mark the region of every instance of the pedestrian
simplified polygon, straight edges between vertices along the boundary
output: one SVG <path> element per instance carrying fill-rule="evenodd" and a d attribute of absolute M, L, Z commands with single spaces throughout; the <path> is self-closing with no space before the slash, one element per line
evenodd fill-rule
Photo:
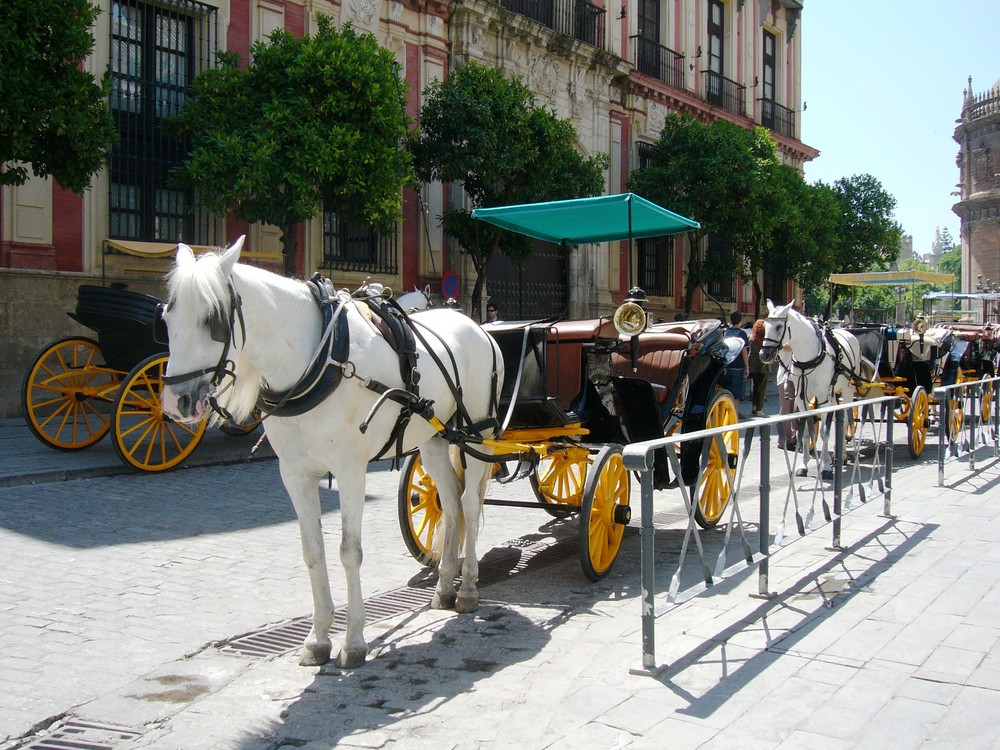
<path fill-rule="evenodd" d="M 738 356 L 727 366 L 726 375 L 727 388 L 733 396 L 737 403 L 744 400 L 745 383 L 749 373 L 749 355 L 748 350 L 749 340 L 747 334 L 740 326 L 743 315 L 738 311 L 734 311 L 730 316 L 730 325 L 726 330 L 725 336 L 740 338 L 744 344 L 743 348 Z"/>
<path fill-rule="evenodd" d="M 764 338 L 765 320 L 759 319 L 754 322 L 750 337 L 749 369 L 752 386 L 752 415 L 756 417 L 762 417 L 766 395 L 767 384 L 772 368 L 761 360 L 760 353 Z"/>
<path fill-rule="evenodd" d="M 496 305 L 492 302 L 488 302 L 486 310 L 486 323 L 496 323 L 498 320 L 498 309 Z"/>

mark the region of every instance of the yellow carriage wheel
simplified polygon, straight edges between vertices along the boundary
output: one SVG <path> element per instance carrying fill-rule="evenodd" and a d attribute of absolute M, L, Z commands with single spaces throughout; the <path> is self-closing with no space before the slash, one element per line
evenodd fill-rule
<path fill-rule="evenodd" d="M 588 448 L 574 445 L 558 449 L 541 458 L 538 465 L 529 478 L 532 489 L 539 502 L 549 514 L 556 518 L 564 518 L 581 508 L 585 482 L 591 460 Z"/>
<path fill-rule="evenodd" d="M 696 490 L 697 504 L 695 510 L 695 521 L 704 528 L 712 528 L 719 522 L 727 506 L 734 487 L 736 467 L 739 445 L 739 432 L 734 431 L 723 433 L 722 440 L 725 450 L 725 456 L 720 452 L 717 439 L 713 438 L 709 448 L 708 462 L 701 474 Z M 705 429 L 736 424 L 738 421 L 738 413 L 735 401 L 730 393 L 724 390 L 717 390 L 710 401 Z"/>
<path fill-rule="evenodd" d="M 57 341 L 39 353 L 26 372 L 22 388 L 22 410 L 29 428 L 38 439 L 49 446 L 64 450 L 76 450 L 88 447 L 103 438 L 110 428 L 111 405 L 121 379 L 121 373 L 109 368 L 104 362 L 104 356 L 97 341 L 83 337 L 69 337 Z"/>
<path fill-rule="evenodd" d="M 631 512 L 629 505 L 631 484 L 629 472 L 625 469 L 621 447 L 617 445 L 605 445 L 597 454 L 586 479 L 579 522 L 579 544 L 581 565 L 586 576 L 594 581 L 600 580 L 608 573 L 619 552 L 625 528 L 629 521 Z"/>
<path fill-rule="evenodd" d="M 957 442 L 960 436 L 964 420 L 964 412 L 961 403 L 961 399 L 956 396 L 952 395 L 948 397 L 947 412 L 947 425 L 949 442 Z"/>
<path fill-rule="evenodd" d="M 431 565 L 434 561 L 432 554 L 435 533 L 442 516 L 442 510 L 436 484 L 423 467 L 419 453 L 413 453 L 405 458 L 401 468 L 401 476 L 398 494 L 398 519 L 404 543 L 412 556 L 424 565 Z"/>
<path fill-rule="evenodd" d="M 990 382 L 983 385 L 981 400 L 981 418 L 984 423 L 988 423 L 991 419 L 993 414 L 993 402 L 994 396 L 993 383 Z"/>
<path fill-rule="evenodd" d="M 191 454 L 203 436 L 207 420 L 204 419 L 195 425 L 182 424 L 174 421 L 164 414 L 161 401 L 162 380 L 168 359 L 166 354 L 154 354 L 136 365 L 121 385 L 114 405 L 113 420 L 113 441 L 115 449 L 122 461 L 136 469 L 147 472 L 160 472 L 176 467 Z"/>
<path fill-rule="evenodd" d="M 907 418 L 908 438 L 908 449 L 912 459 L 919 459 L 925 447 L 928 429 L 928 421 L 930 410 L 929 401 L 926 389 L 922 386 L 916 386 L 910 398 L 910 407 Z"/>

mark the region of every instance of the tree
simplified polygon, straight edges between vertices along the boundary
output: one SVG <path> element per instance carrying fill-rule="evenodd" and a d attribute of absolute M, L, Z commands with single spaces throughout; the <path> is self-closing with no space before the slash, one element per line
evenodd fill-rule
<path fill-rule="evenodd" d="M 748 130 L 721 118 L 706 126 L 690 116 L 674 115 L 667 116 L 659 141 L 654 145 L 648 165 L 632 173 L 629 179 L 629 189 L 671 210 L 699 221 L 702 228 L 688 234 L 689 248 L 684 303 L 685 312 L 690 313 L 694 291 L 705 281 L 733 278 L 744 256 L 760 251 L 762 235 L 767 234 L 770 219 L 762 209 L 769 174 L 778 164 L 775 144 L 766 130 L 758 127 Z M 738 255 L 727 260 L 702 257 L 702 240 L 712 232 L 736 245 Z"/>
<path fill-rule="evenodd" d="M 605 153 L 586 158 L 575 149 L 576 130 L 568 120 L 560 120 L 553 112 L 536 104 L 535 96 L 520 78 L 506 79 L 502 71 L 471 63 L 453 71 L 447 81 L 436 81 L 425 90 L 419 130 L 409 141 L 415 170 L 421 181 L 460 182 L 474 207 L 490 207 L 600 195 L 604 188 L 604 173 L 610 161 Z M 519 263 L 531 254 L 532 239 L 473 220 L 469 211 L 459 207 L 442 215 L 444 232 L 457 241 L 462 251 L 470 257 L 477 274 L 472 296 L 473 317 L 479 319 L 484 285 L 494 258 L 500 252 Z"/>
<path fill-rule="evenodd" d="M 328 17 L 319 15 L 316 35 L 296 38 L 281 29 L 270 34 L 269 42 L 252 45 L 250 66 L 242 70 L 237 53 L 219 53 L 220 67 L 202 71 L 192 82 L 192 92 L 176 121 L 180 132 L 190 140 L 191 152 L 176 174 L 179 182 L 195 187 L 198 201 L 215 214 L 233 213 L 250 222 L 262 221 L 280 227 L 285 275 L 294 276 L 298 225 L 328 209 L 349 220 L 363 221 L 380 231 L 389 231 L 401 215 L 403 185 L 413 177 L 408 155 L 402 145 L 409 125 L 405 110 L 405 87 L 397 61 L 372 35 L 355 31 L 349 24 L 337 31 Z"/>
<path fill-rule="evenodd" d="M 98 83 L 91 74 L 78 68 L 94 49 L 94 38 L 89 29 L 99 14 L 99 8 L 86 0 L 5 0 L 0 15 L 0 73 L 0 185 L 23 185 L 29 177 L 28 167 L 38 177 L 52 176 L 61 186 L 80 194 L 89 186 L 92 175 L 104 165 L 107 154 L 116 139 L 115 127 L 107 102 L 108 82 Z"/>
<path fill-rule="evenodd" d="M 832 271 L 836 273 L 852 273 L 868 271 L 886 270 L 898 257 L 902 238 L 902 228 L 891 218 L 897 202 L 895 198 L 884 190 L 878 179 L 867 174 L 838 179 L 833 186 L 841 211 L 841 219 L 838 233 L 840 238 Z M 834 287 L 829 304 L 834 305 L 836 291 Z"/>
<path fill-rule="evenodd" d="M 765 260 L 785 277 L 793 280 L 806 291 L 823 286 L 830 274 L 838 240 L 837 232 L 840 219 L 840 206 L 832 189 L 827 186 L 807 184 L 795 169 L 782 164 L 772 172 L 768 183 L 763 206 L 773 218 L 768 233 L 761 238 L 760 251 L 747 256 L 745 277 L 753 280 L 756 313 L 760 312 L 762 299 L 757 273 L 764 268 Z M 779 304 L 787 300 L 773 300 Z"/>

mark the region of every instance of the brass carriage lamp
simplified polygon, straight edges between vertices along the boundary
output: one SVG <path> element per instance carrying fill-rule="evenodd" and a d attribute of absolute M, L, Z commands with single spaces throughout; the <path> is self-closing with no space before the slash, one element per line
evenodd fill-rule
<path fill-rule="evenodd" d="M 644 307 L 647 299 L 643 290 L 638 287 L 633 287 L 627 293 L 625 301 L 615 311 L 613 322 L 620 335 L 631 337 L 631 357 L 632 371 L 637 372 L 639 355 L 638 336 L 647 328 L 649 321 L 649 316 Z"/>

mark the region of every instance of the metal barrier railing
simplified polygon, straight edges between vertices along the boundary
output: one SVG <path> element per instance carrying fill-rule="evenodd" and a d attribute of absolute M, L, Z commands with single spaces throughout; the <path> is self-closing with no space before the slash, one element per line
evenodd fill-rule
<path fill-rule="evenodd" d="M 655 658 L 656 584 L 654 548 L 654 452 L 664 448 L 673 477 L 682 477 L 679 450 L 684 442 L 703 439 L 698 482 L 689 487 L 678 481 L 688 517 L 677 568 L 667 588 L 666 602 L 673 606 L 710 588 L 717 582 L 756 565 L 758 576 L 757 596 L 769 598 L 768 579 L 772 547 L 784 547 L 784 527 L 790 504 L 794 504 L 795 522 L 800 538 L 829 524 L 832 530 L 832 549 L 841 550 L 841 519 L 859 499 L 857 507 L 882 494 L 884 515 L 891 516 L 893 457 L 893 411 L 900 400 L 892 395 L 745 422 L 631 444 L 624 449 L 625 469 L 638 473 L 640 484 L 640 576 L 642 603 L 642 669 L 633 671 L 639 674 L 659 674 L 666 666 L 657 667 Z M 721 456 L 728 456 L 733 431 L 739 433 L 739 458 L 729 477 L 730 492 L 726 513 L 725 540 L 713 566 L 709 565 L 696 518 L 697 500 L 693 496 L 707 468 L 718 471 Z M 773 462 L 771 451 L 772 430 L 789 421 L 798 423 L 798 451 L 782 453 L 789 479 L 780 524 L 773 541 L 770 529 Z M 748 536 L 748 526 L 740 507 L 741 496 L 746 494 L 743 486 L 755 435 L 759 440 L 757 492 L 759 507 L 756 553 Z M 680 592 L 681 573 L 692 542 L 700 564 L 700 583 Z M 742 561 L 730 567 L 726 556 L 734 531 L 737 535 Z M 796 481 L 808 476 L 807 465 L 815 452 L 817 467 L 815 480 L 797 488 Z M 799 494 L 804 490 L 812 495 L 811 507 L 803 517 Z M 823 523 L 813 529 L 817 497 L 822 507 Z M 823 477 L 821 458 L 825 454 L 831 462 L 829 476 Z M 852 454 L 848 462 L 848 438 Z"/>
<path fill-rule="evenodd" d="M 975 381 L 958 383 L 933 389 L 938 403 L 938 486 L 944 486 L 945 470 L 949 455 L 956 460 L 967 454 L 969 470 L 974 470 L 978 446 L 993 442 L 993 457 L 1000 456 L 1000 377 L 988 377 Z"/>

